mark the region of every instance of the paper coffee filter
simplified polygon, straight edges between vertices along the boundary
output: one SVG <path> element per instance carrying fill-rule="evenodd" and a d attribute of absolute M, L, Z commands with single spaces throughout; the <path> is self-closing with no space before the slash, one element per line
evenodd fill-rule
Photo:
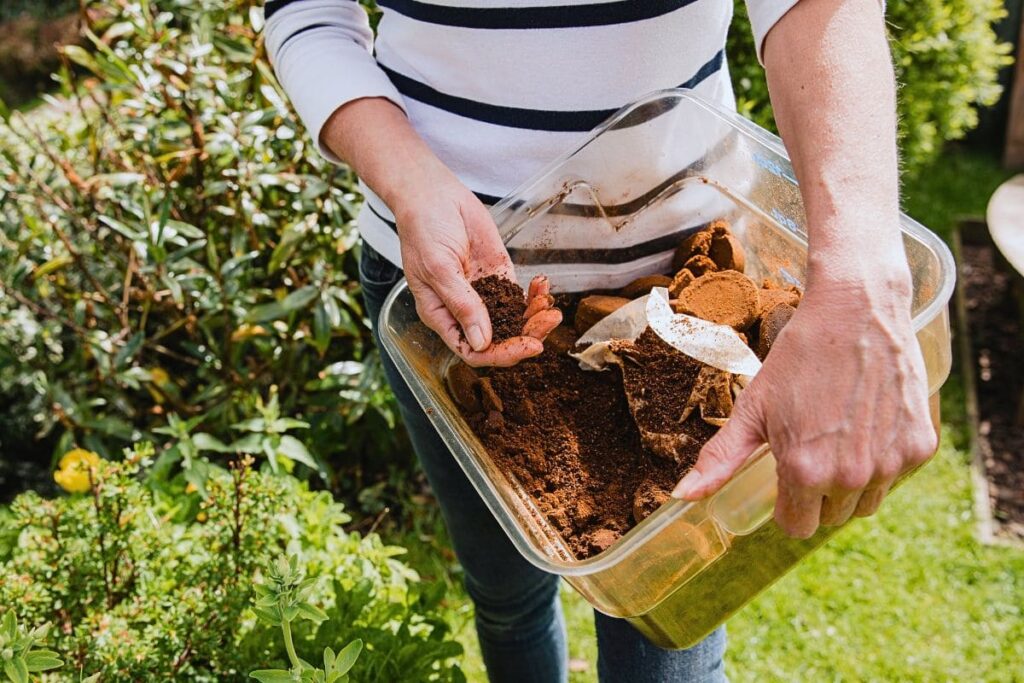
<path fill-rule="evenodd" d="M 714 323 L 692 316 L 676 313 L 671 309 L 667 288 L 654 288 L 649 295 L 631 301 L 594 325 L 578 340 L 577 344 L 589 344 L 586 350 L 574 355 L 585 369 L 601 370 L 608 366 L 612 340 L 635 340 L 648 325 L 663 340 L 686 355 L 718 369 L 737 375 L 751 377 L 760 370 L 761 361 L 731 327 Z"/>

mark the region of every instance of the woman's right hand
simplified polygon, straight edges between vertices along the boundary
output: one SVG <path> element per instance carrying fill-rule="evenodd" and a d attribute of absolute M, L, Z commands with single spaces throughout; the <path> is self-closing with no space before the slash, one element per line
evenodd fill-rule
<path fill-rule="evenodd" d="M 510 366 L 543 352 L 542 339 L 562 321 L 561 312 L 553 307 L 546 278 L 539 276 L 530 282 L 523 335 L 492 345 L 492 327 L 486 307 L 470 283 L 479 278 L 494 274 L 514 280 L 512 264 L 488 209 L 445 167 L 434 169 L 432 177 L 415 184 L 421 191 L 406 193 L 395 208 L 404 271 L 421 320 L 439 335 L 450 348 L 472 366 Z"/>

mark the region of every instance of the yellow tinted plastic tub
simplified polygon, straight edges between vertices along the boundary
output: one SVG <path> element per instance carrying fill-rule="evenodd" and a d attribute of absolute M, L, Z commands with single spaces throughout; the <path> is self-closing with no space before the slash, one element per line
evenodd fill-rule
<path fill-rule="evenodd" d="M 618 288 L 641 275 L 669 271 L 673 250 L 683 236 L 717 218 L 727 218 L 747 251 L 746 274 L 780 284 L 803 285 L 806 259 L 805 216 L 792 168 L 778 139 L 731 112 L 720 109 L 681 89 L 654 93 L 620 111 L 569 154 L 562 157 L 492 209 L 522 283 L 539 271 L 550 276 L 554 291 Z M 669 502 L 605 551 L 585 560 L 576 559 L 517 482 L 500 472 L 446 393 L 443 376 L 454 355 L 416 317 L 413 298 L 402 281 L 386 302 L 381 314 L 381 340 L 456 459 L 519 551 L 537 567 L 562 576 L 601 612 L 628 619 L 656 644 L 673 649 L 692 646 L 836 532 L 826 528 L 806 541 L 785 537 L 771 519 L 776 491 L 774 459 L 765 447 L 717 494 L 704 502 Z M 913 318 L 927 366 L 933 419 L 938 426 L 938 391 L 950 372 L 951 355 L 947 305 L 954 284 L 954 260 L 940 239 L 904 215 L 900 221 L 914 285 Z"/>

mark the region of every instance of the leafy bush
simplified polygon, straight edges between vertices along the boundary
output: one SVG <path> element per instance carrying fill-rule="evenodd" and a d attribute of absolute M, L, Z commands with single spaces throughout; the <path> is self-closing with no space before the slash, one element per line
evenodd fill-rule
<path fill-rule="evenodd" d="M 452 659 L 462 653 L 437 611 L 444 587 L 420 586 L 416 573 L 396 559 L 403 549 L 384 545 L 378 537 L 344 532 L 348 517 L 327 492 L 312 492 L 296 478 L 255 471 L 245 459 L 226 470 L 210 465 L 204 496 L 181 477 L 140 479 L 153 448 L 141 445 L 116 464 L 79 452 L 63 464 L 64 486 L 84 493 L 49 500 L 29 492 L 18 497 L 0 521 L 0 618 L 15 612 L 30 629 L 51 622 L 50 644 L 68 664 L 61 670 L 69 681 L 81 674 L 99 674 L 102 681 L 171 680 L 223 681 L 244 679 L 251 670 L 286 669 L 294 654 L 309 662 L 321 662 L 325 648 L 360 640 L 366 645 L 350 672 L 355 680 L 462 681 L 462 674 Z M 280 639 L 280 625 L 262 623 L 270 606 L 256 598 L 283 594 L 276 560 L 287 554 L 288 576 L 310 576 L 302 585 L 303 612 L 318 619 L 294 626 L 291 653 Z"/>
<path fill-rule="evenodd" d="M 281 413 L 308 423 L 312 453 L 337 462 L 388 462 L 380 455 L 394 453 L 394 414 L 358 297 L 356 274 L 357 236 L 353 223 L 358 201 L 351 172 L 322 161 L 289 108 L 263 54 L 259 36 L 262 13 L 257 0 L 157 0 L 141 3 L 89 0 L 86 48 L 66 45 L 63 55 L 77 67 L 60 71 L 61 99 L 28 115 L 0 113 L 0 269 L 0 393 L 31 416 L 33 435 L 58 434 L 56 454 L 76 444 L 111 458 L 135 438 L 152 439 L 171 411 L 222 441 L 233 438 L 231 427 L 257 414 L 258 402 L 275 390 Z"/>
<path fill-rule="evenodd" d="M 1009 45 L 998 41 L 992 24 L 1007 14 L 1002 0 L 923 0 L 919 2 L 888 2 L 886 11 L 898 82 L 901 150 L 904 163 L 910 171 L 936 156 L 944 142 L 961 138 L 978 124 L 977 108 L 994 104 L 1002 93 L 997 78 L 999 70 L 1012 62 Z M 729 62 L 740 111 L 765 127 L 774 128 L 766 83 L 753 46 L 744 4 L 738 1 L 728 46 Z"/>

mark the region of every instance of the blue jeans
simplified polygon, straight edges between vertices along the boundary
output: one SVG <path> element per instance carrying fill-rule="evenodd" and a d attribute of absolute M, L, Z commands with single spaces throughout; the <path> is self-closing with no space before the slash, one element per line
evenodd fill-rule
<path fill-rule="evenodd" d="M 476 630 L 490 681 L 494 683 L 561 683 L 568 678 L 568 658 L 564 620 L 559 599 L 559 578 L 537 569 L 518 553 L 452 456 L 384 350 L 380 349 L 385 372 L 395 394 L 414 449 L 436 496 L 457 556 L 464 569 L 466 589 L 474 603 Z M 598 673 L 602 683 L 685 682 L 725 682 L 723 659 L 725 644 L 724 628 L 716 631 L 704 641 L 690 649 L 671 651 L 652 645 L 626 621 L 594 612 L 598 646 Z M 359 270 L 367 314 L 373 323 L 374 338 L 379 342 L 377 326 L 382 304 L 403 273 L 364 242 Z"/>

